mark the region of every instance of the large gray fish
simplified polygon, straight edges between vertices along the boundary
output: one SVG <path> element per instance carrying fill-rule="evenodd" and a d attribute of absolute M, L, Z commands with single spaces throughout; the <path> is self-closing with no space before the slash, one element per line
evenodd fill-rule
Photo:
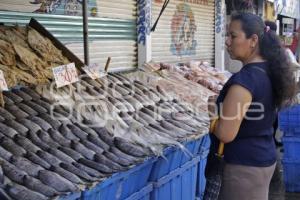
<path fill-rule="evenodd" d="M 87 126 L 82 123 L 74 123 L 75 125 L 85 132 L 92 135 L 98 136 L 98 134 L 93 129 L 88 126 Z"/>
<path fill-rule="evenodd" d="M 125 140 L 121 138 L 117 137 L 114 138 L 115 144 L 118 148 L 124 152 L 125 152 L 130 155 L 132 155 L 138 157 L 143 157 L 147 156 L 146 150 Z"/>
<path fill-rule="evenodd" d="M 9 195 L 15 199 L 18 200 L 46 200 L 49 199 L 45 196 L 41 194 L 28 189 L 23 186 L 16 184 L 12 185 L 14 186 L 7 186 L 7 190 Z"/>
<path fill-rule="evenodd" d="M 67 139 L 61 135 L 61 133 L 56 130 L 52 129 L 51 129 L 49 130 L 48 131 L 48 132 L 52 139 L 56 142 L 62 146 L 70 147 L 71 143 L 72 142 L 68 139 Z"/>
<path fill-rule="evenodd" d="M 26 93 L 19 89 L 12 89 L 11 91 L 15 94 L 22 98 L 24 102 L 25 101 L 31 101 L 32 99 L 32 97 Z"/>
<path fill-rule="evenodd" d="M 101 138 L 101 140 L 105 142 L 107 145 L 112 146 L 114 144 L 113 139 L 113 134 L 109 133 L 106 128 L 102 127 L 94 127 L 93 130 L 95 130 L 100 138 Z M 104 149 L 106 149 L 105 147 Z"/>
<path fill-rule="evenodd" d="M 20 109 L 20 108 L 15 105 L 12 105 L 4 107 L 12 114 L 14 115 L 16 119 L 20 119 L 27 118 L 29 115 L 25 112 Z"/>
<path fill-rule="evenodd" d="M 20 123 L 16 122 L 18 121 L 12 120 L 6 120 L 5 123 L 12 128 L 22 135 L 25 136 L 26 136 L 28 131 L 29 131 L 29 129 Z"/>
<path fill-rule="evenodd" d="M 39 131 L 40 129 L 41 131 L 41 127 L 32 121 L 27 119 L 18 119 L 17 121 L 30 130 L 30 132 L 35 133 Z"/>
<path fill-rule="evenodd" d="M 4 134 L 5 135 L 10 138 L 14 138 L 18 133 L 16 130 L 0 122 L 0 132 Z"/>
<path fill-rule="evenodd" d="M 79 138 L 75 136 L 72 132 L 67 126 L 68 125 L 64 124 L 59 128 L 59 131 L 63 136 L 64 137 L 67 139 L 74 141 L 79 141 Z"/>
<path fill-rule="evenodd" d="M 124 97 L 130 94 L 130 91 L 125 89 L 126 88 L 124 88 L 117 84 L 116 86 L 115 84 L 115 90 L 119 93 Z"/>
<path fill-rule="evenodd" d="M 125 100 L 129 102 L 135 109 L 136 110 L 141 110 L 139 109 L 143 108 L 143 104 L 141 103 L 136 99 L 130 96 L 126 97 Z"/>
<path fill-rule="evenodd" d="M 46 109 L 47 110 L 49 111 L 47 112 L 51 112 L 52 107 L 53 107 L 52 103 L 48 102 L 45 101 L 47 100 L 43 98 L 41 99 L 35 100 L 34 102 L 40 106 Z"/>
<path fill-rule="evenodd" d="M 13 154 L 5 149 L 0 145 L 0 157 L 8 161 L 10 160 L 13 155 Z"/>
<path fill-rule="evenodd" d="M 57 149 L 50 147 L 49 152 L 51 154 L 58 158 L 62 161 L 66 163 L 72 163 L 76 161 L 74 159 L 63 152 Z"/>
<path fill-rule="evenodd" d="M 160 121 L 164 119 L 163 118 L 158 112 L 155 112 L 147 107 L 145 107 L 141 109 L 142 112 L 150 116 L 152 119 Z"/>
<path fill-rule="evenodd" d="M 19 103 L 23 101 L 23 99 L 17 95 L 10 91 L 3 91 L 3 95 L 7 97 L 13 101 L 15 103 Z"/>
<path fill-rule="evenodd" d="M 80 129 L 80 128 L 72 124 L 68 124 L 67 126 L 72 132 L 72 133 L 80 139 L 85 140 L 87 139 L 88 134 Z"/>
<path fill-rule="evenodd" d="M 59 165 L 62 161 L 56 157 L 51 154 L 47 153 L 49 152 L 42 151 L 38 151 L 36 154 L 43 159 L 53 166 L 59 166 Z"/>
<path fill-rule="evenodd" d="M 32 176 L 37 177 L 40 170 L 43 170 L 43 168 L 38 165 L 33 163 L 27 159 L 22 157 L 14 156 L 11 159 L 11 163 L 13 164 L 21 170 L 22 170 L 28 174 Z"/>
<path fill-rule="evenodd" d="M 25 175 L 28 175 L 23 171 L 22 171 L 15 166 L 8 162 L 3 160 L 0 160 L 1 165 L 4 173 L 9 179 L 17 183 L 21 184 L 23 183 L 23 179 Z"/>
<path fill-rule="evenodd" d="M 70 148 L 61 146 L 57 148 L 69 156 L 73 159 L 77 161 L 81 158 L 83 158 L 83 156 L 81 154 L 74 150 Z"/>
<path fill-rule="evenodd" d="M 47 113 L 47 109 L 32 101 L 28 101 L 23 103 L 27 105 L 30 107 L 40 114 L 43 113 Z"/>
<path fill-rule="evenodd" d="M 132 162 L 126 159 L 127 158 L 119 157 L 119 156 L 114 154 L 110 152 L 104 152 L 103 155 L 109 159 L 121 165 L 126 167 L 132 165 Z"/>
<path fill-rule="evenodd" d="M 18 134 L 15 138 L 15 141 L 22 147 L 27 151 L 29 151 L 35 153 L 39 150 L 42 150 L 39 147 L 34 144 L 28 139 L 23 136 L 19 135 Z"/>
<path fill-rule="evenodd" d="M 50 169 L 51 165 L 48 162 L 41 158 L 37 155 L 36 154 L 31 152 L 27 152 L 27 155 L 26 153 L 25 157 L 32 162 L 41 166 L 46 169 Z"/>
<path fill-rule="evenodd" d="M 52 168 L 51 166 L 51 170 L 56 173 L 73 183 L 76 184 L 83 184 L 83 182 L 79 177 L 72 173 L 62 168 L 57 166 L 53 166 Z"/>
<path fill-rule="evenodd" d="M 191 134 L 196 132 L 197 130 L 189 126 L 183 122 L 178 121 L 174 120 L 165 120 L 168 122 L 174 125 L 174 126 L 178 126 L 177 127 L 182 129 L 186 131 Z"/>
<path fill-rule="evenodd" d="M 46 113 L 42 113 L 44 114 L 40 114 L 39 117 L 47 122 L 48 122 L 48 125 L 49 123 L 52 127 L 53 128 L 57 130 L 58 130 L 62 123 L 58 120 L 54 118 L 50 115 Z"/>
<path fill-rule="evenodd" d="M 22 87 L 20 90 L 31 96 L 32 99 L 35 100 L 39 99 L 40 97 L 40 95 L 35 92 L 35 91 L 27 87 Z"/>
<path fill-rule="evenodd" d="M 78 160 L 78 162 L 94 169 L 102 173 L 107 174 L 111 174 L 115 172 L 117 171 L 115 170 L 114 170 L 109 166 L 104 165 L 100 163 L 97 163 L 97 162 L 82 158 Z"/>
<path fill-rule="evenodd" d="M 111 76 L 113 76 L 117 78 L 124 84 L 131 84 L 132 81 L 126 77 L 121 74 L 116 73 L 112 73 Z"/>
<path fill-rule="evenodd" d="M 15 116 L 13 115 L 5 109 L 1 107 L 0 108 L 0 113 L 1 119 L 4 119 L 3 118 L 7 120 L 14 120 L 15 118 Z M 3 120 L 0 121 L 5 121 Z"/>
<path fill-rule="evenodd" d="M 143 112 L 142 113 L 141 111 L 136 113 L 137 115 L 137 117 L 139 117 L 146 121 L 150 124 L 158 124 L 158 121 L 157 121 L 153 118 Z"/>
<path fill-rule="evenodd" d="M 61 163 L 60 166 L 66 170 L 70 172 L 87 181 L 93 182 L 97 180 L 97 178 L 105 177 L 104 176 L 104 175 L 97 171 L 79 163 L 73 163 L 73 165 L 71 164 Z"/>
<path fill-rule="evenodd" d="M 94 158 L 95 152 L 89 149 L 83 145 L 81 143 L 72 141 L 71 143 L 71 147 L 75 150 L 80 153 L 85 157 L 90 160 L 93 160 Z"/>
<path fill-rule="evenodd" d="M 148 98 L 152 100 L 156 103 L 160 101 L 161 100 L 160 97 L 150 90 L 146 90 L 148 91 L 144 91 L 144 94 L 148 96 Z"/>
<path fill-rule="evenodd" d="M 103 150 L 108 150 L 110 147 L 111 146 L 106 143 L 100 138 L 94 135 L 90 134 L 88 135 L 88 139 L 91 143 L 95 144 L 98 148 L 101 148 L 98 150 L 102 150 L 103 153 Z"/>
<path fill-rule="evenodd" d="M 13 100 L 12 100 L 6 96 L 3 95 L 3 99 L 6 105 L 11 105 L 15 104 Z"/>
<path fill-rule="evenodd" d="M 93 151 L 96 153 L 101 154 L 104 152 L 104 151 L 105 150 L 100 147 L 91 142 L 90 142 L 87 140 L 81 140 L 81 142 L 84 146 Z"/>
<path fill-rule="evenodd" d="M 41 118 L 37 116 L 33 116 L 29 118 L 29 119 L 38 125 L 44 130 L 47 131 L 52 128 L 52 126 L 44 120 Z"/>
<path fill-rule="evenodd" d="M 30 132 L 29 131 L 29 135 L 28 135 L 30 139 L 32 142 L 43 150 L 46 151 L 50 148 L 48 144 L 44 142 L 38 137 L 36 133 Z"/>
<path fill-rule="evenodd" d="M 127 112 L 129 111 L 125 105 L 120 101 L 119 101 L 115 98 L 108 96 L 108 100 L 119 110 L 122 112 Z"/>
<path fill-rule="evenodd" d="M 10 152 L 16 156 L 24 156 L 22 155 L 26 154 L 26 150 L 18 145 L 12 140 L 8 138 L 3 138 L 0 144 L 1 144 L 2 148 L 3 147 Z"/>
<path fill-rule="evenodd" d="M 25 176 L 23 180 L 24 180 L 24 186 L 28 187 L 27 188 L 40 193 L 48 197 L 52 197 L 57 195 L 60 193 L 56 191 L 56 190 L 51 187 L 48 186 L 44 184 L 39 180 L 35 178 L 29 176 Z"/>
<path fill-rule="evenodd" d="M 90 78 L 84 78 L 82 79 L 91 85 L 96 88 L 101 88 L 102 86 L 100 83 Z"/>
<path fill-rule="evenodd" d="M 123 167 L 117 163 L 114 162 L 110 160 L 104 156 L 100 154 L 96 154 L 95 157 L 95 161 L 111 168 L 116 171 L 123 171 L 127 168 Z"/>
<path fill-rule="evenodd" d="M 27 105 L 23 103 L 19 103 L 17 106 L 23 111 L 25 112 L 30 116 L 34 116 L 38 114 L 35 110 L 31 108 Z"/>
<path fill-rule="evenodd" d="M 47 170 L 43 170 L 39 172 L 39 179 L 45 184 L 51 187 L 60 192 L 73 192 L 78 191 L 78 188 L 68 180 L 60 176 L 56 173 Z"/>
<path fill-rule="evenodd" d="M 44 142 L 50 146 L 56 148 L 60 146 L 57 142 L 54 141 L 46 131 L 41 130 L 37 132 L 38 137 Z"/>
<path fill-rule="evenodd" d="M 117 156 L 121 158 L 123 158 L 127 160 L 132 164 L 133 164 L 137 162 L 141 161 L 141 159 L 125 153 L 120 150 L 116 147 L 112 146 L 110 149 L 110 152 Z"/>

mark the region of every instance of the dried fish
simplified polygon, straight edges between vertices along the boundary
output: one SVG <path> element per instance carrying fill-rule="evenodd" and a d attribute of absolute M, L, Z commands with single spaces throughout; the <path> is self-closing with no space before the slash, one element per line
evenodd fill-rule
<path fill-rule="evenodd" d="M 40 98 L 42 99 L 35 100 L 34 102 L 45 109 L 49 112 L 51 112 L 51 109 L 52 111 L 54 106 L 50 103 L 46 102 L 44 98 Z"/>
<path fill-rule="evenodd" d="M 56 147 L 61 146 L 56 142 L 54 141 L 46 131 L 40 130 L 37 133 L 38 137 L 45 143 L 50 146 L 53 147 L 58 148 Z"/>
<path fill-rule="evenodd" d="M 73 173 L 74 174 L 88 181 L 95 181 L 97 180 L 93 177 L 104 177 L 104 175 L 99 172 L 88 167 L 79 163 L 74 163 L 74 165 L 67 164 L 62 162 L 60 166 L 66 170 Z"/>
<path fill-rule="evenodd" d="M 119 110 L 122 112 L 128 112 L 128 110 L 126 106 L 120 101 L 119 101 L 116 99 L 109 96 L 108 95 L 108 100 Z"/>
<path fill-rule="evenodd" d="M 41 98 L 39 94 L 34 91 L 33 89 L 27 87 L 24 87 L 20 88 L 20 90 L 29 95 L 30 95 L 33 100 L 36 100 Z"/>
<path fill-rule="evenodd" d="M 83 140 L 87 139 L 87 135 L 89 135 L 76 126 L 72 124 L 68 124 L 67 127 L 71 130 L 73 134 L 77 136 L 79 138 Z"/>
<path fill-rule="evenodd" d="M 59 132 L 67 139 L 74 141 L 79 141 L 79 138 L 75 136 L 72 132 L 67 126 L 68 125 L 64 124 L 59 128 Z"/>
<path fill-rule="evenodd" d="M 32 142 L 43 150 L 46 151 L 50 148 L 47 143 L 43 142 L 37 135 L 37 133 L 29 132 L 29 135 L 28 135 L 30 139 Z"/>
<path fill-rule="evenodd" d="M 132 164 L 142 161 L 142 159 L 135 157 L 131 155 L 125 153 L 120 150 L 116 147 L 111 146 L 113 147 L 110 148 L 110 152 L 119 157 L 127 160 Z"/>
<path fill-rule="evenodd" d="M 14 103 L 14 101 L 13 101 L 9 98 L 7 96 L 3 95 L 3 98 L 6 105 L 13 105 Z"/>
<path fill-rule="evenodd" d="M 40 170 L 44 170 L 43 169 L 42 167 L 38 165 L 33 163 L 25 158 L 16 156 L 13 156 L 11 159 L 11 163 L 17 167 L 21 170 L 25 172 L 29 175 L 32 176 L 37 177 Z"/>
<path fill-rule="evenodd" d="M 103 155 L 109 159 L 121 165 L 127 167 L 125 166 L 129 166 L 133 163 L 131 162 L 125 158 L 121 157 L 118 156 L 110 152 L 104 152 Z"/>
<path fill-rule="evenodd" d="M 25 157 L 32 162 L 41 166 L 46 169 L 50 169 L 51 165 L 46 161 L 38 156 L 34 153 L 30 152 L 27 152 L 27 155 L 26 153 Z"/>
<path fill-rule="evenodd" d="M 55 129 L 58 130 L 59 128 L 62 124 L 59 120 L 57 120 L 53 117 L 50 115 L 46 113 L 41 113 L 43 114 L 39 114 L 39 117 L 45 121 L 49 124 Z"/>
<path fill-rule="evenodd" d="M 78 142 L 72 141 L 71 143 L 71 147 L 75 150 L 80 153 L 85 157 L 90 160 L 93 160 L 94 158 L 95 152 L 85 147 L 85 146 Z"/>
<path fill-rule="evenodd" d="M 0 157 L 8 161 L 10 160 L 13 155 L 13 154 L 8 151 L 1 146 L 0 147 Z"/>
<path fill-rule="evenodd" d="M 49 151 L 49 153 L 53 155 L 59 159 L 63 162 L 68 163 L 72 163 L 76 161 L 74 159 L 63 152 L 59 150 L 54 148 L 50 148 Z"/>
<path fill-rule="evenodd" d="M 188 132 L 168 122 L 164 120 L 162 121 L 161 122 L 161 126 L 170 131 L 171 131 L 177 135 L 183 135 L 183 136 L 188 134 Z"/>
<path fill-rule="evenodd" d="M 31 116 L 29 119 L 38 125 L 44 130 L 47 131 L 53 127 L 51 125 L 41 118 L 37 116 Z"/>
<path fill-rule="evenodd" d="M 122 166 L 117 163 L 110 160 L 106 157 L 100 154 L 96 154 L 95 157 L 95 161 L 98 163 L 102 164 L 111 168 L 116 171 L 122 171 L 126 169 L 126 168 Z"/>
<path fill-rule="evenodd" d="M 104 174 L 99 172 L 96 170 L 84 165 L 77 162 L 78 163 L 75 163 L 71 166 L 74 167 L 74 165 L 76 170 L 77 168 L 77 170 L 80 175 L 77 175 L 89 181 L 94 181 L 99 180 L 96 178 L 102 178 L 106 176 Z M 72 173 L 76 174 L 73 170 Z"/>
<path fill-rule="evenodd" d="M 118 78 L 114 77 L 110 72 L 107 77 L 110 82 L 115 84 L 119 84 L 119 85 L 123 84 L 122 81 L 121 82 Z"/>
<path fill-rule="evenodd" d="M 95 130 L 100 138 L 101 138 L 102 142 L 103 140 L 107 145 L 112 146 L 114 145 L 113 139 L 113 135 L 108 132 L 106 128 L 102 127 L 100 128 L 94 127 L 93 130 Z M 103 146 L 102 148 L 104 149 L 108 149 L 107 148 Z M 88 136 L 91 137 L 93 136 Z"/>
<path fill-rule="evenodd" d="M 51 154 L 47 153 L 49 152 L 41 151 L 37 151 L 37 153 L 36 154 L 43 159 L 53 166 L 59 166 L 59 165 L 61 162 L 61 160 Z"/>
<path fill-rule="evenodd" d="M 21 110 L 25 112 L 30 116 L 34 116 L 38 114 L 36 111 L 25 104 L 21 103 L 17 104 L 17 105 Z"/>
<path fill-rule="evenodd" d="M 119 79 L 123 84 L 131 84 L 131 81 L 127 78 L 121 74 L 113 73 L 112 73 L 109 75 Z"/>
<path fill-rule="evenodd" d="M 60 176 L 56 173 L 45 170 L 41 170 L 39 174 L 39 179 L 45 184 L 51 187 L 60 192 L 68 192 L 73 191 L 71 192 L 78 191 L 78 189 L 76 186 L 66 179 Z"/>
<path fill-rule="evenodd" d="M 16 119 L 20 119 L 27 118 L 29 115 L 25 112 L 20 109 L 20 108 L 15 105 L 9 105 L 5 107 L 6 109 L 16 117 Z"/>
<path fill-rule="evenodd" d="M 73 183 L 76 184 L 83 184 L 83 182 L 79 177 L 72 173 L 62 168 L 57 166 L 53 166 L 52 168 L 51 166 L 51 170 L 56 173 Z"/>
<path fill-rule="evenodd" d="M 81 158 L 83 158 L 83 156 L 81 154 L 74 150 L 70 148 L 61 146 L 57 148 L 59 149 L 59 150 L 63 152 L 67 155 L 71 157 L 73 159 L 77 161 Z"/>
<path fill-rule="evenodd" d="M 15 118 L 12 114 L 5 109 L 1 107 L 0 108 L 0 114 L 1 118 L 5 118 L 7 120 L 14 120 Z"/>
<path fill-rule="evenodd" d="M 23 171 L 22 171 L 15 166 L 8 162 L 3 160 L 0 160 L 1 166 L 5 175 L 11 180 L 17 183 L 23 184 L 23 179 L 25 175 L 28 175 Z"/>
<path fill-rule="evenodd" d="M 160 101 L 161 100 L 159 96 L 154 93 L 150 90 L 146 90 L 148 91 L 144 91 L 144 94 L 148 96 L 147 97 L 156 103 Z"/>
<path fill-rule="evenodd" d="M 105 151 L 100 147 L 102 146 L 98 146 L 93 143 L 86 140 L 81 140 L 81 143 L 86 147 L 91 150 L 95 152 L 96 153 L 101 154 Z"/>
<path fill-rule="evenodd" d="M 15 141 L 25 149 L 28 151 L 35 153 L 39 150 L 42 150 L 39 147 L 34 144 L 28 139 L 20 135 L 18 135 L 15 137 Z"/>
<path fill-rule="evenodd" d="M 135 109 L 136 110 L 140 110 L 143 106 L 143 104 L 142 104 L 137 100 L 134 98 L 130 96 L 126 97 L 125 100 L 129 102 Z"/>
<path fill-rule="evenodd" d="M 10 138 L 14 138 L 18 133 L 16 130 L 0 122 L 0 132 L 4 134 L 5 135 Z"/>
<path fill-rule="evenodd" d="M 43 107 L 32 101 L 27 101 L 29 102 L 24 102 L 24 103 L 33 109 L 40 114 L 43 113 L 47 113 L 47 109 Z"/>
<path fill-rule="evenodd" d="M 134 145 L 123 139 L 118 137 L 115 137 L 114 140 L 116 146 L 124 152 L 125 152 L 130 155 L 132 155 L 138 157 L 143 157 L 147 156 L 147 153 L 146 155 L 145 150 L 140 147 L 136 145 Z"/>
<path fill-rule="evenodd" d="M 59 194 L 56 190 L 44 184 L 39 180 L 35 178 L 28 176 L 24 176 L 24 186 L 28 187 L 27 188 L 40 193 L 48 197 L 52 197 Z"/>
<path fill-rule="evenodd" d="M 1 146 L 5 148 L 7 150 L 13 154 L 17 156 L 24 156 L 22 155 L 26 154 L 26 150 L 21 147 L 18 145 L 12 140 L 8 138 L 3 138 L 1 142 Z"/>
<path fill-rule="evenodd" d="M 21 90 L 19 89 L 14 89 L 10 91 L 14 92 L 13 93 L 17 95 L 23 99 L 23 101 L 31 101 L 32 99 L 32 97 Z"/>
<path fill-rule="evenodd" d="M 41 194 L 28 189 L 23 186 L 16 184 L 12 185 L 14 186 L 7 186 L 7 190 L 9 195 L 15 199 L 20 200 L 18 199 L 27 200 L 47 200 L 48 198 Z"/>
<path fill-rule="evenodd" d="M 126 89 L 125 89 L 119 85 L 117 83 L 115 86 L 115 90 L 119 93 L 124 97 L 125 96 L 130 95 L 130 91 Z"/>
<path fill-rule="evenodd" d="M 51 137 L 52 139 L 53 137 L 53 140 L 62 146 L 70 147 L 71 143 L 71 141 L 63 137 L 57 130 L 51 129 L 49 130 L 48 131 L 48 132 Z"/>
<path fill-rule="evenodd" d="M 81 158 L 78 162 L 85 165 L 98 171 L 105 174 L 111 174 L 117 171 L 114 170 L 109 166 L 104 165 L 100 163 L 95 162 L 91 160 L 86 160 L 88 159 Z"/>

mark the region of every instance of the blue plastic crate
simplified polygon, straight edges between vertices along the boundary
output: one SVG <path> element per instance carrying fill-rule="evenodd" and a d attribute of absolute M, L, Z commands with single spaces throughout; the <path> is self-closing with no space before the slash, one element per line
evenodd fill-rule
<path fill-rule="evenodd" d="M 185 143 L 184 146 L 192 153 L 193 157 L 190 156 L 186 154 L 180 149 L 176 147 L 167 148 L 164 152 L 164 157 L 166 158 L 159 158 L 154 164 L 151 172 L 149 181 L 156 181 L 160 178 L 168 174 L 172 171 L 183 165 L 185 163 L 193 158 L 198 153 L 199 149 L 199 147 L 204 137 L 200 137 L 202 138 Z"/>
<path fill-rule="evenodd" d="M 289 159 L 286 158 L 282 160 L 283 168 L 283 174 L 285 185 L 285 190 L 289 192 L 300 192 L 300 160 L 290 159 Z"/>
<path fill-rule="evenodd" d="M 279 112 L 279 125 L 280 129 L 284 132 L 290 133 L 294 133 L 294 129 L 296 128 L 300 128 L 300 105 L 296 105 L 283 110 Z"/>
<path fill-rule="evenodd" d="M 284 158 L 293 159 L 300 159 L 300 153 L 299 155 L 300 149 L 300 137 L 283 137 L 282 139 L 284 150 Z"/>
<path fill-rule="evenodd" d="M 211 143 L 210 140 L 209 135 L 208 135 L 203 138 L 202 144 L 201 144 L 199 152 L 200 156 L 200 161 L 198 165 L 197 182 L 196 195 L 197 199 L 203 200 L 201 199 L 203 199 L 206 182 L 205 173 L 205 169 L 207 161 L 207 157 L 209 152 L 210 144 Z"/>
<path fill-rule="evenodd" d="M 288 128 L 283 132 L 283 136 L 288 137 L 300 137 L 300 127 L 296 128 L 290 127 L 292 128 Z"/>
<path fill-rule="evenodd" d="M 150 194 L 153 190 L 153 184 L 151 183 L 149 184 L 145 187 L 143 188 L 139 191 L 133 194 L 129 197 L 124 200 L 150 200 Z"/>
<path fill-rule="evenodd" d="M 117 173 L 108 179 L 103 182 L 99 184 L 94 188 L 90 190 L 84 191 L 82 194 L 82 200 L 114 200 L 125 199 L 129 197 L 133 194 L 139 191 L 146 186 L 147 186 L 149 177 L 153 164 L 156 160 L 155 158 L 151 158 L 143 163 L 125 172 Z"/>
<path fill-rule="evenodd" d="M 153 182 L 153 192 L 151 192 L 151 200 L 194 200 L 196 197 L 196 189 L 197 175 L 198 163 L 200 159 L 199 154 L 198 156 L 189 161 L 180 167 L 172 171 L 168 174 L 158 179 L 157 181 Z"/>
<path fill-rule="evenodd" d="M 66 195 L 60 196 L 58 200 L 81 200 L 81 192 L 76 192 L 78 193 L 73 193 L 69 195 Z"/>

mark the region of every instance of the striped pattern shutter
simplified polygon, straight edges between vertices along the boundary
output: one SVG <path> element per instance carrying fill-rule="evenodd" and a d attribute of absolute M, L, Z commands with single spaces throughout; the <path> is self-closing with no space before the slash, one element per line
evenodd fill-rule
<path fill-rule="evenodd" d="M 168 62 L 172 63 L 185 62 L 191 60 L 198 60 L 207 61 L 214 65 L 214 42 L 215 30 L 214 26 L 215 18 L 215 5 L 214 0 L 171 0 L 169 3 L 158 23 L 155 31 L 152 35 L 152 57 L 154 62 Z M 153 25 L 158 16 L 164 1 L 162 0 L 152 0 L 152 23 Z"/>
<path fill-rule="evenodd" d="M 105 0 L 94 0 L 93 8 L 89 5 L 90 13 L 93 9 L 93 16 L 89 16 L 89 37 L 90 63 L 97 63 L 101 66 L 104 66 L 108 56 L 112 58 L 109 70 L 112 71 L 120 71 L 134 68 L 137 66 L 136 21 L 137 12 L 136 7 L 136 0 L 117 0 L 113 1 Z M 17 5 L 11 2 L 22 2 L 19 0 L 3 0 L 8 2 L 0 2 L 0 9 L 7 9 L 0 11 L 0 22 L 9 23 L 13 24 L 18 23 L 24 25 L 28 23 L 31 17 L 36 18 L 48 30 L 63 43 L 83 61 L 84 60 L 83 47 L 83 24 L 81 16 L 75 16 L 56 14 L 32 13 L 32 6 L 27 3 Z M 58 13 L 63 13 L 63 11 L 57 10 L 60 8 L 56 8 Z M 25 12 L 21 12 L 22 5 Z M 9 12 L 7 8 L 11 9 Z"/>

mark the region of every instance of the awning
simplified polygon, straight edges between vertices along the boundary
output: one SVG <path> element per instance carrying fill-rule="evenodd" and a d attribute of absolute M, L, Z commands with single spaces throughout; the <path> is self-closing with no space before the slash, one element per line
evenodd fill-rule
<path fill-rule="evenodd" d="M 300 4 L 299 0 L 274 0 L 274 3 L 276 14 L 278 14 L 293 18 L 298 19 L 300 18 L 300 14 L 299 10 L 300 8 Z"/>

